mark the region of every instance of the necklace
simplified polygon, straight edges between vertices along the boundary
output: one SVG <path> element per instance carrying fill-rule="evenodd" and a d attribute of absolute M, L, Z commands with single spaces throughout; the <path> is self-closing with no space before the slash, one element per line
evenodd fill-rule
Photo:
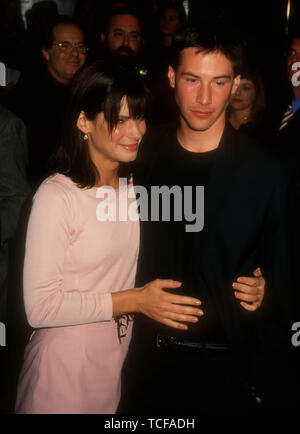
<path fill-rule="evenodd" d="M 245 123 L 249 122 L 249 116 L 243 116 L 237 119 L 237 123 Z"/>

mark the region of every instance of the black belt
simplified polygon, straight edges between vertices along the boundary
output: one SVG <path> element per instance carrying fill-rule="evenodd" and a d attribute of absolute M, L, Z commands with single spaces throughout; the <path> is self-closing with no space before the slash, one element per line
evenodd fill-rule
<path fill-rule="evenodd" d="M 160 349 L 168 349 L 180 352 L 191 353 L 204 353 L 215 354 L 215 355 L 219 354 L 230 353 L 229 347 L 225 343 L 209 342 L 211 343 L 201 342 L 196 342 L 185 340 L 179 340 L 173 337 L 169 336 L 165 336 L 158 334 L 156 338 L 156 347 Z"/>

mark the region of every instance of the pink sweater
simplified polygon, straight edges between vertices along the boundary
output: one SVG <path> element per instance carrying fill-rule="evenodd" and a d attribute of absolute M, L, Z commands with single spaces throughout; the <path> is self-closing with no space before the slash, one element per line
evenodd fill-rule
<path fill-rule="evenodd" d="M 80 189 L 68 177 L 58 174 L 44 181 L 36 193 L 28 227 L 24 272 L 24 296 L 26 312 L 31 326 L 38 329 L 28 344 L 19 383 L 16 411 L 22 413 L 113 413 L 117 406 L 120 394 L 120 371 L 127 352 L 131 330 L 130 322 L 125 338 L 119 343 L 117 325 L 112 316 L 112 292 L 128 289 L 134 287 L 139 238 L 139 221 L 98 221 L 96 210 L 100 202 L 98 188 Z M 127 191 L 125 187 L 118 192 L 117 197 L 126 198 Z M 62 367 L 58 373 L 55 366 Z M 102 191 L 108 190 L 102 186 Z"/>

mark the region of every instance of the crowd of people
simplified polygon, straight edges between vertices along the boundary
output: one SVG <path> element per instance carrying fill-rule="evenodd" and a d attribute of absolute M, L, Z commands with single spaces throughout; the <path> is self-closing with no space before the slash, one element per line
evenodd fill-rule
<path fill-rule="evenodd" d="M 125 1 L 109 1 L 106 8 L 91 0 L 77 1 L 73 16 L 60 16 L 53 1 L 38 2 L 26 13 L 27 31 L 23 27 L 16 0 L 7 0 L 1 28 L 0 59 L 17 77 L 0 90 L 0 216 L 1 242 L 0 321 L 13 330 L 8 359 L 15 358 L 6 375 L 8 403 L 2 405 L 6 411 L 20 413 L 48 413 L 209 414 L 293 411 L 299 387 L 294 377 L 298 354 L 290 342 L 292 324 L 299 321 L 300 303 L 297 278 L 299 179 L 300 79 L 294 66 L 300 61 L 300 34 L 293 29 L 286 39 L 286 51 L 282 55 L 286 76 L 282 108 L 273 113 L 268 97 L 270 90 L 258 63 L 221 19 L 196 25 L 179 1 L 151 2 L 147 16 Z M 169 204 L 168 220 L 152 201 L 152 186 L 181 190 L 183 202 L 179 209 Z M 200 231 L 185 230 L 197 213 L 199 186 L 204 187 L 204 224 Z M 147 191 L 149 219 L 143 217 L 141 199 Z M 196 200 L 196 209 L 186 210 L 189 196 Z M 101 213 L 96 210 L 105 196 L 109 198 Z M 116 217 L 102 220 L 99 215 L 108 216 L 111 205 Z M 195 401 L 194 389 L 200 391 Z"/>

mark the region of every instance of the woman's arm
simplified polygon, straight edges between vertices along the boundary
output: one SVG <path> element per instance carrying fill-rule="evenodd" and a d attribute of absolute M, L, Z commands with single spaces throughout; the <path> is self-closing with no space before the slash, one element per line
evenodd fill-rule
<path fill-rule="evenodd" d="M 112 319 L 112 304 L 111 293 L 103 291 L 102 282 L 95 284 L 95 291 L 85 292 L 83 288 L 79 288 L 75 278 L 73 283 L 68 288 L 64 288 L 63 272 L 69 245 L 73 242 L 74 228 L 78 227 L 77 223 L 80 212 L 79 206 L 73 192 L 68 191 L 65 187 L 55 180 L 51 180 L 41 185 L 35 196 L 27 230 L 26 246 L 24 268 L 24 297 L 26 314 L 30 325 L 35 328 L 74 325 L 108 320 Z"/>
<path fill-rule="evenodd" d="M 181 283 L 173 280 L 161 279 L 157 279 L 142 287 L 116 293 L 112 293 L 113 307 L 113 315 L 115 316 L 129 312 L 140 312 L 157 321 L 171 327 L 185 330 L 189 327 L 181 322 L 181 321 L 194 323 L 198 321 L 198 316 L 203 316 L 203 311 L 199 308 L 201 301 L 195 298 L 173 294 L 163 290 L 166 289 L 175 289 L 180 287 Z"/>
<path fill-rule="evenodd" d="M 30 325 L 35 328 L 75 325 L 110 320 L 121 313 L 141 312 L 158 321 L 176 328 L 187 328 L 185 324 L 181 324 L 177 321 L 189 321 L 194 322 L 202 312 L 198 307 L 200 302 L 189 297 L 178 296 L 167 292 L 162 289 L 179 287 L 181 283 L 165 280 L 156 280 L 140 288 L 130 289 L 114 293 L 106 292 L 102 285 L 106 282 L 97 282 L 97 286 L 94 291 L 86 293 L 78 288 L 75 283 L 73 288 L 63 288 L 63 270 L 68 248 L 73 239 L 77 219 L 80 212 L 73 196 L 56 182 L 51 180 L 41 186 L 36 194 L 28 226 L 24 270 L 24 296 L 26 312 Z"/>

